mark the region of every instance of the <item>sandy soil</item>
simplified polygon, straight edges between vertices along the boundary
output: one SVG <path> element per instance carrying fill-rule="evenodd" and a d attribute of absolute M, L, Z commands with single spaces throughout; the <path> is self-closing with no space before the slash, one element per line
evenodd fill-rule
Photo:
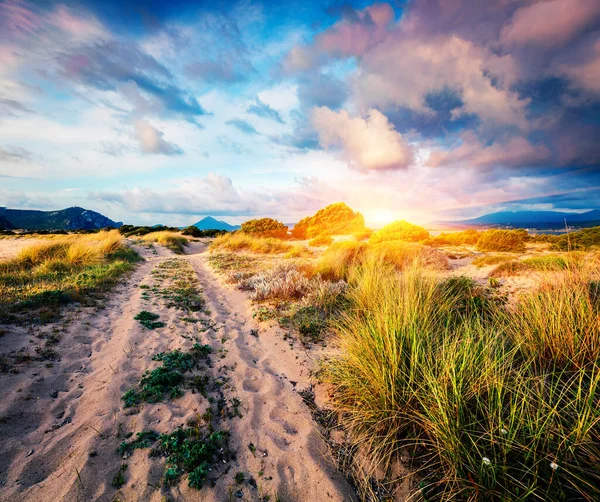
<path fill-rule="evenodd" d="M 40 327 L 0 327 L 8 331 L 0 340 L 0 354 L 23 350 L 32 354 L 39 338 L 57 329 L 63 336 L 56 348 L 62 359 L 53 363 L 34 361 L 18 365 L 18 373 L 0 374 L 3 397 L 0 407 L 0 501 L 175 500 L 261 500 L 267 494 L 271 500 L 319 502 L 355 500 L 352 489 L 335 468 L 298 391 L 310 386 L 313 363 L 307 353 L 291 348 L 274 327 L 250 334 L 255 327 L 246 294 L 223 285 L 208 267 L 203 243 L 194 243 L 187 255 L 178 257 L 162 247 L 139 248 L 146 261 L 106 299 L 103 309 L 75 307 L 67 311 L 59 324 Z M 139 414 L 131 415 L 122 408 L 121 395 L 138 382 L 144 371 L 158 366 L 150 358 L 159 351 L 190 348 L 194 337 L 213 347 L 213 376 L 226 383 L 221 390 L 227 399 L 239 398 L 243 417 L 235 417 L 220 423 L 231 431 L 230 446 L 236 458 L 215 472 L 216 486 L 206 486 L 199 492 L 189 488 L 185 479 L 167 490 L 160 487 L 165 460 L 148 458 L 148 450 L 135 450 L 131 458 L 122 460 L 116 451 L 125 434 L 151 428 L 162 433 L 171 431 L 208 408 L 207 399 L 188 391 L 178 400 L 143 405 Z M 139 285 L 155 282 L 152 272 L 159 263 L 172 258 L 188 261 L 200 279 L 213 327 L 203 332 L 201 324 L 183 323 L 181 312 L 168 307 L 162 299 L 145 300 Z M 133 316 L 145 309 L 158 313 L 167 326 L 151 331 L 140 326 Z M 110 484 L 121 463 L 128 463 L 125 486 L 118 491 Z M 240 470 L 256 478 L 257 486 L 235 484 L 234 477 Z M 254 452 L 247 447 L 251 442 L 257 447 Z"/>
<path fill-rule="evenodd" d="M 0 239 L 0 261 L 12 258 L 18 254 L 21 249 L 41 242 L 46 239 L 33 237 L 4 237 Z"/>

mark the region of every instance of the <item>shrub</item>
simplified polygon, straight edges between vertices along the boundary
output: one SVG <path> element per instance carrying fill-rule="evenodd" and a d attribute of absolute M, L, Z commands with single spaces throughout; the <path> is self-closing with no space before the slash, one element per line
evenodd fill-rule
<path fill-rule="evenodd" d="M 274 254 L 290 252 L 295 248 L 292 245 L 279 239 L 258 237 L 240 232 L 234 232 L 217 237 L 210 245 L 210 250 L 246 251 L 259 254 Z"/>
<path fill-rule="evenodd" d="M 393 241 L 421 242 L 427 240 L 429 237 L 429 232 L 422 227 L 403 221 L 396 221 L 384 227 L 372 235 L 370 239 L 370 243 L 375 243 Z"/>
<path fill-rule="evenodd" d="M 190 236 L 196 238 L 212 238 L 228 233 L 226 230 L 222 230 L 210 229 L 202 230 L 193 225 L 189 226 L 182 230 L 182 235 L 186 236 Z"/>
<path fill-rule="evenodd" d="M 551 249 L 563 251 L 584 250 L 600 245 L 600 227 L 594 227 L 590 228 L 584 229 L 568 234 L 564 234 L 557 238 L 555 242 L 551 245 Z"/>
<path fill-rule="evenodd" d="M 244 222 L 241 226 L 241 232 L 262 237 L 267 237 L 283 239 L 287 237 L 288 227 L 279 221 L 269 218 L 264 218 L 260 219 L 255 219 Z"/>
<path fill-rule="evenodd" d="M 508 230 L 490 229 L 481 233 L 477 242 L 477 248 L 481 251 L 493 251 L 516 252 L 523 252 L 525 249 L 525 241 L 527 238 L 527 232 L 524 230 Z"/>
<path fill-rule="evenodd" d="M 324 234 L 320 234 L 320 235 L 310 240 L 308 244 L 311 246 L 319 247 L 320 246 L 328 246 L 333 243 L 333 239 L 330 235 Z"/>
<path fill-rule="evenodd" d="M 474 229 L 468 229 L 468 230 L 446 233 L 442 233 L 437 236 L 433 237 L 425 242 L 427 245 L 434 246 L 450 246 L 473 245 L 477 243 L 480 233 Z"/>
<path fill-rule="evenodd" d="M 313 238 L 321 234 L 326 233 L 330 235 L 348 235 L 354 232 L 364 230 L 364 218 L 362 214 L 354 211 L 343 202 L 332 204 L 318 211 L 313 216 L 304 218 L 295 225 L 292 230 L 292 237 L 298 239 Z"/>
<path fill-rule="evenodd" d="M 284 300 L 299 299 L 309 292 L 310 288 L 310 280 L 294 266 L 290 264 L 280 264 L 271 270 L 259 273 L 249 279 L 248 286 L 252 291 L 250 295 L 251 299 L 256 301 L 275 300 Z"/>

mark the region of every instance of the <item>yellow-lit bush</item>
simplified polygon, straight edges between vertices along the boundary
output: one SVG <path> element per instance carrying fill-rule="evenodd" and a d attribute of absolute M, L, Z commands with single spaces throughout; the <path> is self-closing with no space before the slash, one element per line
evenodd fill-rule
<path fill-rule="evenodd" d="M 364 222 L 364 218 L 362 214 L 354 211 L 344 203 L 340 202 L 328 206 L 318 211 L 313 216 L 304 218 L 297 223 L 292 230 L 292 237 L 298 239 L 314 238 L 324 233 L 331 235 L 348 235 L 365 229 Z"/>
<path fill-rule="evenodd" d="M 391 223 L 373 234 L 370 239 L 370 243 L 375 243 L 391 241 L 421 242 L 427 240 L 430 236 L 428 231 L 422 227 L 410 223 L 402 220 Z"/>

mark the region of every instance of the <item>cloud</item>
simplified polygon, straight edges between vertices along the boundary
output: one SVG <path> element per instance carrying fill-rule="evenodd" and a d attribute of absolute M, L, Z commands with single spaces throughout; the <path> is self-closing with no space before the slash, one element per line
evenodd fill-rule
<path fill-rule="evenodd" d="M 32 154 L 27 150 L 23 148 L 15 147 L 4 148 L 0 146 L 0 161 L 5 162 L 15 162 L 28 161 L 32 159 Z"/>
<path fill-rule="evenodd" d="M 456 36 L 440 36 L 426 39 L 406 38 L 401 32 L 395 34 L 364 56 L 355 83 L 356 98 L 366 107 L 406 106 L 414 110 L 426 111 L 425 96 L 433 91 L 449 89 L 457 92 L 463 103 L 462 107 L 453 112 L 455 118 L 465 114 L 474 114 L 493 124 L 510 125 L 523 129 L 529 128 L 525 109 L 530 100 L 522 98 L 510 88 L 514 71 L 514 62 L 510 55 L 498 56 L 488 50 Z"/>
<path fill-rule="evenodd" d="M 173 84 L 174 78 L 170 71 L 151 56 L 143 52 L 136 45 L 114 41 L 79 46 L 59 55 L 58 60 L 63 78 L 105 91 L 116 91 L 123 84 L 135 83 L 137 88 L 158 101 L 163 112 L 178 115 L 192 121 L 207 113 L 193 95 Z"/>
<path fill-rule="evenodd" d="M 144 153 L 171 155 L 179 155 L 183 153 L 183 150 L 175 144 L 169 142 L 164 139 L 164 134 L 153 126 L 146 120 L 136 120 L 134 124 L 136 138 L 139 143 L 141 151 Z"/>
<path fill-rule="evenodd" d="M 389 27 L 394 18 L 394 10 L 388 3 L 375 3 L 360 11 L 345 9 L 346 17 L 316 36 L 312 44 L 294 46 L 282 63 L 283 68 L 286 73 L 302 72 L 321 65 L 331 58 L 344 58 L 362 55 L 385 39 Z"/>
<path fill-rule="evenodd" d="M 500 35 L 501 43 L 508 44 L 527 45 L 531 44 L 546 47 L 554 47 L 564 44 L 579 34 L 586 28 L 592 25 L 600 16 L 600 3 L 592 0 L 548 0 L 523 6 L 516 10 L 510 21 L 502 29 Z"/>
<path fill-rule="evenodd" d="M 461 145 L 449 151 L 435 151 L 430 154 L 428 164 L 432 167 L 441 167 L 455 165 L 461 165 L 467 167 L 510 167 L 533 166 L 547 164 L 551 157 L 551 152 L 543 143 L 533 144 L 523 137 L 519 136 L 512 137 L 504 142 L 499 141 L 488 145 L 482 144 L 470 131 L 463 136 Z"/>
<path fill-rule="evenodd" d="M 240 131 L 246 134 L 259 134 L 255 127 L 251 124 L 245 120 L 237 118 L 227 120 L 226 124 L 232 126 L 236 128 Z"/>
<path fill-rule="evenodd" d="M 0 116 L 4 115 L 8 115 L 15 116 L 19 114 L 26 113 L 32 113 L 32 111 L 26 106 L 24 104 L 12 99 L 0 99 Z"/>
<path fill-rule="evenodd" d="M 250 113 L 263 118 L 267 118 L 275 121 L 283 125 L 285 122 L 282 118 L 279 112 L 267 104 L 261 101 L 259 97 L 257 96 L 254 103 L 249 106 L 246 111 Z"/>
<path fill-rule="evenodd" d="M 244 215 L 253 214 L 260 206 L 257 197 L 252 195 L 243 195 L 234 187 L 230 178 L 210 172 L 206 177 L 186 180 L 171 188 L 159 191 L 139 187 L 117 192 L 94 192 L 90 194 L 91 198 L 120 205 L 127 211 L 133 213 L 143 212 L 150 213 L 175 214 L 195 214 L 224 216 L 229 215 Z"/>
<path fill-rule="evenodd" d="M 389 170 L 402 169 L 411 165 L 414 159 L 414 154 L 412 148 L 406 141 L 401 134 L 396 131 L 385 116 L 376 109 L 369 110 L 366 119 L 359 117 L 352 118 L 344 109 L 337 113 L 325 107 L 318 107 L 313 110 L 312 123 L 319 136 L 319 142 L 324 148 L 337 147 L 341 148 L 342 156 L 351 167 L 366 170 Z"/>

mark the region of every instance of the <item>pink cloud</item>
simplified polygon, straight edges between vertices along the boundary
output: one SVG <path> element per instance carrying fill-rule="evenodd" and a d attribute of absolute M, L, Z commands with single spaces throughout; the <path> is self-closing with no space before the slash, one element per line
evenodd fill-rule
<path fill-rule="evenodd" d="M 304 71 L 324 63 L 330 57 L 344 57 L 361 56 L 386 38 L 387 32 L 394 19 L 394 10 L 388 3 L 375 3 L 356 13 L 356 17 L 339 21 L 316 37 L 313 44 L 298 45 L 292 48 L 283 62 L 284 69 L 289 73 Z"/>
<path fill-rule="evenodd" d="M 525 137 L 515 136 L 504 142 L 495 142 L 487 146 L 482 144 L 472 132 L 464 133 L 461 145 L 449 151 L 435 151 L 430 154 L 427 164 L 432 167 L 454 166 L 477 167 L 508 167 L 531 166 L 539 165 L 549 161 L 550 157 L 550 150 L 544 144 L 532 144 Z"/>
<path fill-rule="evenodd" d="M 360 56 L 379 43 L 386 37 L 388 27 L 394 18 L 394 12 L 391 6 L 385 3 L 376 3 L 357 13 L 357 20 L 344 20 L 337 23 L 331 28 L 317 37 L 316 45 L 318 50 L 322 50 L 331 55 L 337 55 L 345 57 L 354 56 Z"/>
<path fill-rule="evenodd" d="M 500 34 L 500 38 L 503 43 L 521 45 L 534 44 L 548 47 L 552 47 L 566 43 L 593 23 L 600 17 L 600 2 L 593 0 L 552 0 L 548 1 L 542 1 L 521 7 L 514 14 L 509 23 L 505 25 Z"/>

